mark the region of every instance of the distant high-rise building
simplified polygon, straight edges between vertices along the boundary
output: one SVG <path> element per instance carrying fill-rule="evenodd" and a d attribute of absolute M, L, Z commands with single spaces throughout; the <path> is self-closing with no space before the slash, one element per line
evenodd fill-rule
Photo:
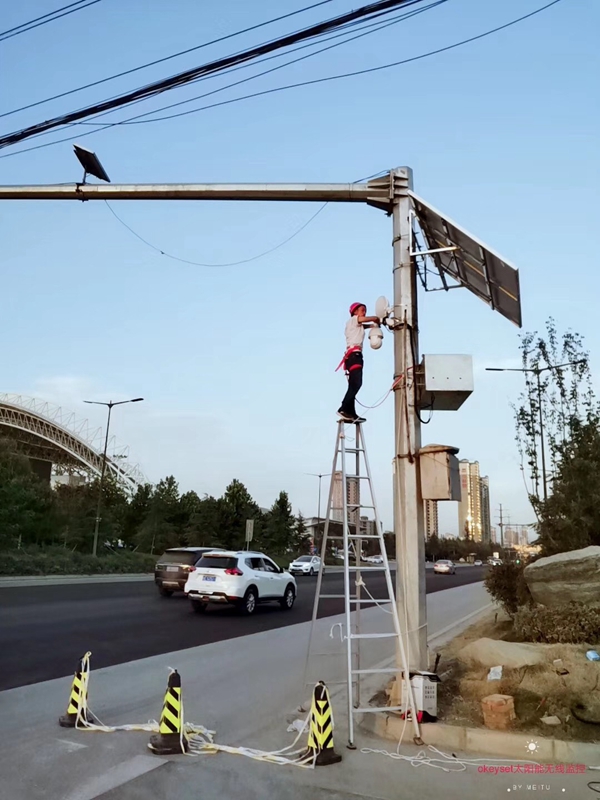
<path fill-rule="evenodd" d="M 485 544 L 491 542 L 491 517 L 490 506 L 489 483 L 489 478 L 485 476 L 480 479 L 481 504 L 482 540 Z"/>
<path fill-rule="evenodd" d="M 426 540 L 429 540 L 433 536 L 439 536 L 438 509 L 438 502 L 435 500 L 424 500 L 425 532 Z"/>
<path fill-rule="evenodd" d="M 334 483 L 333 490 L 333 504 L 332 519 L 339 521 L 343 521 L 343 512 L 342 475 L 341 471 L 336 471 L 333 476 Z M 355 477 L 346 477 L 347 488 L 346 501 L 348 505 L 353 505 L 357 506 L 360 502 L 360 498 L 359 479 Z M 360 508 L 349 509 L 348 519 L 350 523 L 355 525 L 360 515 Z"/>
<path fill-rule="evenodd" d="M 491 533 L 489 501 L 489 482 L 487 478 L 480 478 L 479 463 L 464 459 L 459 462 L 461 485 L 461 500 L 459 506 L 459 536 L 477 542 L 488 541 Z"/>

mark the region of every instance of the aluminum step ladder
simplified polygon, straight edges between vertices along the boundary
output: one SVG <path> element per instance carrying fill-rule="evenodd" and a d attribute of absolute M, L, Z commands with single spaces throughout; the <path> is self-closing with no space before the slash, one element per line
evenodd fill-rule
<path fill-rule="evenodd" d="M 305 688 L 313 682 L 308 679 L 310 663 L 317 656 L 331 656 L 331 653 L 316 653 L 313 648 L 318 615 L 323 600 L 344 600 L 345 630 L 339 634 L 345 643 L 345 680 L 327 682 L 344 684 L 347 689 L 348 733 L 348 749 L 354 749 L 354 715 L 371 712 L 408 711 L 400 706 L 373 706 L 360 704 L 361 676 L 372 674 L 395 674 L 402 671 L 404 685 L 400 696 L 407 700 L 415 743 L 422 744 L 419 722 L 395 597 L 393 583 L 372 481 L 362 423 L 349 423 L 339 420 L 323 536 L 320 546 L 321 563 L 318 574 L 304 675 Z M 394 639 L 402 668 L 361 668 L 361 643 L 383 638 Z M 329 547 L 334 542 L 341 542 L 344 562 L 344 593 L 323 593 L 323 573 L 329 571 L 325 563 Z M 389 606 L 381 611 L 383 617 L 392 617 L 393 630 L 385 632 L 364 632 L 361 622 L 361 605 L 380 606 Z M 363 573 L 384 572 L 386 590 L 383 597 L 373 597 L 363 580 Z M 381 566 L 365 565 L 362 559 L 362 546 L 365 541 L 377 543 L 382 562 Z M 374 512 L 374 534 L 361 531 L 361 512 L 364 508 Z M 339 497 L 334 499 L 335 475 L 341 471 L 341 506 L 334 506 L 334 501 L 339 503 Z M 342 533 L 336 535 L 329 530 L 334 519 L 334 511 L 341 523 Z M 346 442 L 352 438 L 346 431 L 351 426 L 355 427 L 354 446 L 348 447 Z M 361 503 L 363 483 L 368 490 L 368 504 Z M 347 455 L 353 456 L 354 471 L 348 474 Z M 353 555 L 355 564 L 349 564 Z M 333 625 L 329 635 L 333 638 Z"/>

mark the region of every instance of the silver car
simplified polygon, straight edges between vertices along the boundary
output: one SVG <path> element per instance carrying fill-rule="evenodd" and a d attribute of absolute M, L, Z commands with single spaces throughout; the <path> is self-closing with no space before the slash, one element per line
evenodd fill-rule
<path fill-rule="evenodd" d="M 454 563 L 449 560 L 437 560 L 434 565 L 434 573 L 441 574 L 455 574 L 456 569 Z"/>
<path fill-rule="evenodd" d="M 321 561 L 319 557 L 314 555 L 313 556 L 305 555 L 298 558 L 291 562 L 288 568 L 289 573 L 293 575 L 298 574 L 312 576 L 318 572 L 320 567 Z"/>

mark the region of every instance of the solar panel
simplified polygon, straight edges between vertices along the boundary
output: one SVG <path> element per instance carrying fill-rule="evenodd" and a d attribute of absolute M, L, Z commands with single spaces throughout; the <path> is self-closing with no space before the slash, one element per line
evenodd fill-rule
<path fill-rule="evenodd" d="M 476 238 L 409 190 L 415 214 L 426 243 L 426 253 L 434 262 L 444 283 L 447 275 L 482 299 L 502 315 L 518 326 L 522 327 L 519 280 L 518 270 Z M 442 248 L 454 248 L 438 252 L 431 252 Z"/>

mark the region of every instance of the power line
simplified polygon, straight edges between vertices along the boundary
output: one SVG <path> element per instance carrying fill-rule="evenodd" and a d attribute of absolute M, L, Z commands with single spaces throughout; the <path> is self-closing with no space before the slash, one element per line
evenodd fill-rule
<path fill-rule="evenodd" d="M 64 92 L 1 114 L 0 118 L 6 117 L 76 93 L 111 81 L 168 61 L 258 29 L 327 4 L 334 0 L 321 0 L 321 1 L 281 16 L 267 20 L 263 22 L 193 47 L 110 76 Z M 78 0 L 83 3 L 86 0 Z"/>
<path fill-rule="evenodd" d="M 156 122 L 168 120 L 235 103 L 240 101 L 307 86 L 334 81 L 385 70 L 410 63 L 452 50 L 489 36 L 513 26 L 542 12 L 557 4 L 563 0 L 551 0 L 553 1 L 529 13 L 482 33 L 441 48 L 436 49 L 413 57 L 371 68 L 334 75 L 273 88 L 203 106 L 183 112 L 145 121 L 146 122 Z M 41 144 L 10 153 L 0 155 L 0 159 L 14 156 L 23 153 L 29 152 L 73 140 L 70 136 L 64 138 Z M 80 138 L 105 130 L 108 126 L 100 126 L 90 131 L 80 134 Z M 134 121 L 133 119 L 111 124 L 110 127 L 128 124 L 143 124 Z M 159 109 L 154 113 L 159 113 Z"/>
<path fill-rule="evenodd" d="M 323 211 L 329 202 L 325 203 L 304 223 L 292 234 L 275 246 L 257 255 L 238 261 L 226 263 L 203 263 L 185 259 L 175 256 L 165 251 L 151 243 L 141 236 L 118 215 L 106 199 L 105 202 L 110 211 L 119 222 L 123 226 L 138 239 L 153 250 L 170 259 L 186 264 L 196 266 L 212 268 L 219 268 L 235 266 L 246 264 L 264 257 L 278 250 L 297 236 Z"/>
<path fill-rule="evenodd" d="M 59 19 L 77 12 L 97 3 L 101 2 L 101 0 L 77 0 L 77 2 L 72 3 L 29 21 L 0 33 L 0 42 L 29 31 Z"/>
<path fill-rule="evenodd" d="M 380 0 L 371 4 L 272 41 L 232 56 L 228 56 L 142 87 L 115 98 L 36 124 L 0 137 L 0 148 L 25 140 L 36 134 L 112 109 L 121 107 L 141 98 L 147 98 L 185 84 L 203 75 L 219 72 L 228 67 L 289 46 L 335 29 L 348 22 L 390 12 L 402 5 L 413 5 L 423 0 Z"/>

